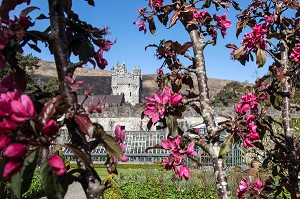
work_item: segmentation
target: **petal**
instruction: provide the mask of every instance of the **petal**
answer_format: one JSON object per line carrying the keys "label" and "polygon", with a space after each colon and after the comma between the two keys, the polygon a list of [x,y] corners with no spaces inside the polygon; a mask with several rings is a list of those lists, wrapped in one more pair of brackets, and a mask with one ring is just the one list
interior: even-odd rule
{"label": "petal", "polygon": [[159,119],[159,114],[157,112],[153,114],[152,117],[152,123],[155,124]]}

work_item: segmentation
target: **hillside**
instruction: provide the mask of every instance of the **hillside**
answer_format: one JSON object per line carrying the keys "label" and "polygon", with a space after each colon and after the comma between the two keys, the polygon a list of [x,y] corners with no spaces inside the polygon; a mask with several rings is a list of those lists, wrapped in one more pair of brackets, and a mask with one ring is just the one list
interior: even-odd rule
{"label": "hillside", "polygon": [[[110,71],[87,68],[82,67],[76,70],[77,80],[81,80],[85,82],[85,85],[92,85],[93,91],[94,94],[103,95],[108,95],[112,93],[111,86],[111,73]],[[39,65],[41,66],[35,72],[35,77],[43,82],[47,82],[51,78],[56,76],[56,71],[55,64],[52,62],[40,61]],[[146,96],[151,96],[157,89],[155,82],[155,74],[146,74],[142,76],[142,100]],[[225,80],[212,78],[208,78],[208,83],[210,91],[210,95],[213,96],[226,84],[232,81],[230,80]]]}

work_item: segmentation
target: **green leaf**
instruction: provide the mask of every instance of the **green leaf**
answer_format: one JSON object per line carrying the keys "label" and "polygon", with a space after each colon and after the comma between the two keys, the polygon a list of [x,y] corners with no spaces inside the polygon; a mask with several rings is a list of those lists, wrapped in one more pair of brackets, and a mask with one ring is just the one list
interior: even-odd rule
{"label": "green leaf", "polygon": [[148,21],[149,25],[149,29],[152,35],[156,35],[156,28],[155,24],[154,19],[153,17],[150,17]]}
{"label": "green leaf", "polygon": [[24,193],[28,190],[31,184],[37,162],[38,156],[37,150],[35,151],[34,151],[25,158],[23,166],[18,173],[17,173],[11,177],[11,183],[12,189],[14,193],[17,198],[21,198]]}
{"label": "green leaf", "polygon": [[219,156],[222,156],[223,157],[232,150],[232,146],[234,142],[234,134],[233,134],[229,136],[228,136],[224,142],[221,146],[219,154]]}
{"label": "green leaf", "polygon": [[48,199],[63,199],[67,191],[68,186],[71,182],[67,175],[61,176],[57,176],[52,170],[48,162],[48,161],[42,166],[41,171],[41,180],[42,186],[46,194]]}
{"label": "green leaf", "polygon": [[169,132],[168,136],[170,136],[174,137],[178,136],[178,128],[177,119],[171,116],[167,116],[166,118],[166,122]]}
{"label": "green leaf", "polygon": [[85,42],[83,43],[82,43],[80,47],[79,60],[81,61],[85,61],[89,59],[90,57],[94,55],[94,46],[89,42]]}
{"label": "green leaf", "polygon": [[256,56],[256,64],[259,66],[257,67],[262,67],[266,62],[267,58],[266,51],[259,48],[257,51]]}

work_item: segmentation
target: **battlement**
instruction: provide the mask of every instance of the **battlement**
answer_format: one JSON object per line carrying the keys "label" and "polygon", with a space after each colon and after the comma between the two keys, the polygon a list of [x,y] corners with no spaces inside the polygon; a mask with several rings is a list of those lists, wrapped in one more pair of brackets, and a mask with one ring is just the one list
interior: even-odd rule
{"label": "battlement", "polygon": [[140,103],[142,83],[141,79],[141,71],[140,67],[134,67],[133,72],[128,74],[125,63],[121,64],[118,62],[116,66],[117,67],[112,67],[111,71],[112,71],[111,85],[112,89],[112,95],[123,95],[126,103],[135,104]]}

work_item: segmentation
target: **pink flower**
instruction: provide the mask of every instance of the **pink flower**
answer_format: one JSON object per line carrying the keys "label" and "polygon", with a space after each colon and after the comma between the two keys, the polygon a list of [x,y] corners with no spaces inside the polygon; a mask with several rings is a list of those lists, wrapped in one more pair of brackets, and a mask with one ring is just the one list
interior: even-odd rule
{"label": "pink flower", "polygon": [[296,48],[292,49],[292,53],[290,54],[289,58],[295,61],[295,62],[299,62],[300,60],[300,43],[298,43]]}
{"label": "pink flower", "polygon": [[66,171],[67,171],[64,163],[61,157],[57,155],[53,155],[51,158],[50,156],[49,163],[52,169],[56,174],[56,175],[60,176],[66,173]]}
{"label": "pink flower", "polygon": [[51,136],[56,135],[59,130],[59,127],[56,121],[52,119],[50,120],[45,124],[43,128],[43,132],[48,136]]}
{"label": "pink flower", "polygon": [[253,140],[251,141],[259,139],[260,137],[258,133],[256,132],[252,132],[248,135],[250,139],[251,140]]}
{"label": "pink flower", "polygon": [[188,180],[190,177],[190,172],[186,166],[181,166],[180,169],[179,173],[179,177],[184,177],[185,180]]}
{"label": "pink flower", "polygon": [[245,117],[247,123],[249,123],[249,122],[254,120],[255,116],[252,114],[250,114]]}
{"label": "pink flower", "polygon": [[123,162],[127,162],[129,158],[127,156],[123,155],[121,158],[122,163]]}
{"label": "pink flower", "polygon": [[11,106],[13,114],[11,116],[11,120],[15,122],[23,122],[33,116],[34,116],[35,112],[34,106],[32,101],[31,100],[28,95],[24,94],[17,100],[13,100],[11,103]]}
{"label": "pink flower", "polygon": [[96,61],[97,65],[100,69],[104,69],[108,64],[107,60],[103,58],[103,49],[101,49],[96,52],[98,53],[95,53],[94,58]]}
{"label": "pink flower", "polygon": [[132,24],[134,24],[139,26],[139,31],[144,31],[144,35],[146,33],[146,29],[147,30],[145,25],[143,21],[137,21]]}
{"label": "pink flower", "polygon": [[208,17],[208,13],[205,9],[203,12],[198,12],[198,11],[193,14],[193,17],[196,19],[202,19],[206,17],[207,15]]}
{"label": "pink flower", "polygon": [[148,6],[149,5],[151,8],[156,7],[154,8],[162,7],[163,0],[149,0]]}
{"label": "pink flower", "polygon": [[8,145],[5,149],[3,155],[8,158],[12,160],[20,160],[24,158],[26,154],[27,150],[26,146],[20,143],[15,143]]}
{"label": "pink flower", "polygon": [[274,15],[266,15],[264,16],[266,23],[266,27],[269,27],[270,23],[274,22]]}
{"label": "pink flower", "polygon": [[188,148],[186,152],[186,154],[190,155],[191,156],[196,156],[197,154],[196,150],[195,152],[194,149],[194,144],[192,141],[188,146]]}
{"label": "pink flower", "polygon": [[9,137],[5,136],[1,136],[0,139],[0,151],[2,151],[4,149],[10,144],[11,140]]}
{"label": "pink flower", "polygon": [[263,29],[262,25],[260,23],[259,25],[255,25],[251,33],[245,34],[244,39],[243,37],[242,45],[244,45],[248,50],[252,50],[257,51],[258,48],[265,50],[267,49],[266,40],[263,36],[266,32],[267,34],[267,30]]}
{"label": "pink flower", "polygon": [[178,151],[180,142],[181,142],[181,138],[179,136],[174,139],[173,137],[168,137],[168,139],[162,138],[161,143],[162,141],[162,146],[165,150]]}
{"label": "pink flower", "polygon": [[223,39],[226,34],[226,29],[227,29],[231,26],[231,22],[232,21],[228,20],[226,13],[222,14],[224,15],[218,16],[214,15],[214,19],[216,20],[218,25],[221,29],[221,32]]}
{"label": "pink flower", "polygon": [[176,93],[170,96],[170,101],[172,105],[178,105],[182,100],[182,95]]}
{"label": "pink flower", "polygon": [[119,125],[118,124],[115,128],[114,135],[115,133],[115,138],[121,142],[119,143],[123,143],[125,140],[125,130],[123,130],[125,129],[121,130],[121,126]]}
{"label": "pink flower", "polygon": [[246,148],[250,147],[254,147],[254,145],[250,139],[248,138],[244,138],[243,143],[244,147]]}
{"label": "pink flower", "polygon": [[8,101],[4,99],[1,99],[0,97],[0,117],[6,117],[10,115],[12,111],[11,106],[11,105],[10,101]]}
{"label": "pink flower", "polygon": [[[171,95],[169,87],[167,85],[163,91],[161,95],[160,94],[156,92],[154,98],[149,97],[145,97],[151,102],[147,103],[146,104],[147,110],[144,111],[144,114],[152,117],[152,123],[154,124],[158,121],[160,116],[164,115],[165,111],[165,109],[168,105],[169,100]],[[176,102],[177,99],[173,101]]]}
{"label": "pink flower", "polygon": [[7,163],[6,163],[4,167],[4,169],[2,175],[3,179],[6,181],[10,179],[10,177],[17,173],[21,168],[23,164],[22,162],[17,162],[11,161]]}
{"label": "pink flower", "polygon": [[237,114],[244,114],[250,109],[250,105],[247,103],[240,103],[236,105],[235,110]]}

